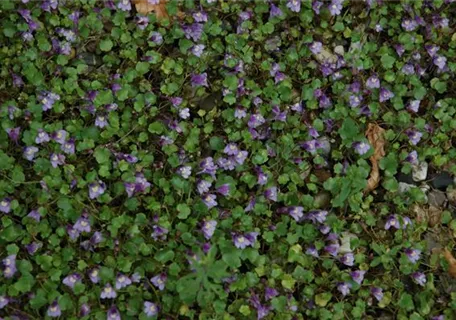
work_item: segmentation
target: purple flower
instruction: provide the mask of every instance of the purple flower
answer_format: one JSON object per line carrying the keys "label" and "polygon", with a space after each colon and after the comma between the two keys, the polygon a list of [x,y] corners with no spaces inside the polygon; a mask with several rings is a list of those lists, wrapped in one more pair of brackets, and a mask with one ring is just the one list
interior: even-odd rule
{"label": "purple flower", "polygon": [[34,159],[36,154],[39,150],[38,148],[34,146],[32,146],[24,148],[24,152],[23,154],[26,159],[30,161],[34,161],[32,160]]}
{"label": "purple flower", "polygon": [[350,107],[354,108],[359,106],[362,100],[362,97],[361,97],[354,95],[350,95],[349,98],[349,103]]}
{"label": "purple flower", "polygon": [[171,98],[170,99],[170,100],[174,107],[177,107],[181,105],[183,101],[184,100],[180,97],[173,97]]}
{"label": "purple flower", "polygon": [[161,45],[163,43],[163,39],[162,35],[158,32],[157,31],[153,31],[150,33],[150,37],[149,40],[157,45]]}
{"label": "purple flower", "polygon": [[320,14],[320,9],[323,5],[323,3],[319,1],[313,1],[312,6],[312,8],[316,14]]}
{"label": "purple flower", "polygon": [[274,3],[271,3],[270,12],[270,18],[277,17],[279,17],[283,15],[283,13],[281,9],[273,4]]}
{"label": "purple flower", "polygon": [[213,220],[208,220],[210,221],[204,221],[202,228],[202,233],[203,231],[204,236],[207,240],[211,239],[215,231],[217,225],[217,221]]}
{"label": "purple flower", "polygon": [[301,102],[298,102],[292,105],[291,106],[290,108],[291,110],[299,113],[303,111],[302,104]]}
{"label": "purple flower", "polygon": [[225,196],[229,195],[230,191],[230,185],[228,184],[224,184],[220,186],[216,189],[216,191],[224,196]]}
{"label": "purple flower", "polygon": [[200,74],[193,74],[191,77],[191,83],[193,87],[199,86],[203,86],[208,87],[207,78],[207,73],[204,73]]}
{"label": "purple flower", "polygon": [[393,93],[387,89],[382,87],[380,90],[379,99],[380,102],[388,101],[389,100],[395,96],[394,93]]}
{"label": "purple flower", "polygon": [[405,64],[402,68],[401,70],[404,74],[409,75],[411,75],[415,73],[415,69],[413,65],[411,64]]}
{"label": "purple flower", "polygon": [[327,225],[320,225],[318,228],[321,233],[324,234],[328,234],[331,230],[331,228]]}
{"label": "purple flower", "polygon": [[286,6],[293,12],[299,13],[301,9],[301,0],[288,0],[287,4]]}
{"label": "purple flower", "polygon": [[308,219],[310,219],[313,223],[317,223],[323,224],[326,220],[328,213],[327,211],[323,210],[313,210],[315,211],[310,211],[308,215]]}
{"label": "purple flower", "polygon": [[76,240],[79,236],[80,235],[79,231],[78,231],[74,229],[73,230],[73,226],[69,225],[67,227],[67,232],[71,240]]}
{"label": "purple flower", "polygon": [[96,232],[95,231],[90,239],[90,241],[91,245],[95,246],[96,245],[103,241],[103,237],[101,232],[97,231]]}
{"label": "purple flower", "polygon": [[239,152],[239,150],[236,144],[234,143],[228,143],[224,149],[224,154],[236,156]]}
{"label": "purple flower", "polygon": [[10,255],[6,257],[6,258],[2,260],[4,268],[3,270],[4,276],[4,277],[8,279],[13,277],[17,270],[16,265],[16,255],[14,254],[15,255]]}
{"label": "purple flower", "polygon": [[265,121],[266,121],[262,115],[257,113],[258,114],[254,114],[249,118],[248,125],[249,128],[256,128],[265,123]]}
{"label": "purple flower", "polygon": [[151,235],[154,240],[161,239],[161,240],[165,240],[168,233],[168,229],[165,228],[160,226],[155,225],[151,228],[153,228],[153,232]]}
{"label": "purple flower", "polygon": [[288,208],[288,214],[298,222],[301,221],[301,220],[304,216],[303,209],[304,211],[303,207],[297,206],[293,206]]}
{"label": "purple flower", "polygon": [[417,22],[414,20],[408,19],[404,19],[401,24],[402,28],[406,31],[411,31],[415,30],[418,26]]}
{"label": "purple flower", "polygon": [[113,299],[117,297],[117,293],[116,292],[111,285],[112,284],[108,284],[110,283],[106,284],[101,293],[100,296],[101,299]]}
{"label": "purple flower", "polygon": [[125,11],[131,11],[131,9],[132,9],[130,0],[120,0],[117,6],[120,10]]}
{"label": "purple flower", "polygon": [[11,199],[7,197],[0,202],[0,212],[7,213],[9,213],[11,209]]}
{"label": "purple flower", "polygon": [[88,274],[91,281],[96,284],[97,283],[100,281],[99,272],[100,271],[96,268],[95,268],[91,270]]}
{"label": "purple flower", "polygon": [[61,150],[67,154],[74,154],[75,152],[75,143],[74,139],[70,139],[66,141],[61,145]]}
{"label": "purple flower", "polygon": [[191,50],[192,54],[198,57],[201,57],[202,53],[203,54],[205,47],[206,46],[202,44],[198,44],[198,45],[193,46]]}
{"label": "purple flower", "polygon": [[64,278],[62,282],[64,284],[72,289],[74,289],[75,284],[81,280],[81,276],[77,273],[74,273]]}
{"label": "purple flower", "polygon": [[8,299],[7,297],[3,295],[1,296],[0,297],[0,309],[3,309],[7,304],[8,306],[9,301],[9,297]]}
{"label": "purple flower", "polygon": [[55,301],[48,307],[47,311],[47,315],[50,317],[59,317],[61,314],[61,310],[59,305],[57,301]]}
{"label": "purple flower", "polygon": [[131,285],[132,281],[131,280],[128,276],[126,276],[123,274],[119,273],[116,278],[116,282],[115,287],[118,291],[119,290],[130,285]]}
{"label": "purple flower", "polygon": [[60,96],[51,92],[44,92],[43,94],[39,96],[40,102],[42,105],[43,112],[51,109],[56,101],[60,100]]}
{"label": "purple flower", "polygon": [[318,148],[322,147],[321,146],[321,143],[317,140],[316,139],[312,139],[304,142],[300,144],[301,147],[312,154],[316,152]]}
{"label": "purple flower", "polygon": [[140,30],[144,30],[148,25],[149,24],[149,20],[148,17],[145,17],[141,16],[139,17],[138,17],[136,22],[138,27]]}
{"label": "purple flower", "polygon": [[416,264],[416,263],[420,258],[421,254],[421,250],[409,248],[408,247],[405,251],[405,253],[407,257],[411,263]]}
{"label": "purple flower", "polygon": [[20,136],[20,127],[15,127],[17,128],[7,128],[6,131],[8,135],[11,140],[17,143]]}
{"label": "purple flower", "polygon": [[194,23],[190,25],[185,25],[182,27],[185,34],[185,37],[188,39],[192,39],[196,42],[199,41],[202,35],[203,31],[203,24],[201,23]]}
{"label": "purple flower", "polygon": [[332,256],[335,257],[337,256],[340,248],[340,245],[337,243],[333,243],[326,246],[325,246],[324,250]]}
{"label": "purple flower", "polygon": [[63,165],[65,162],[66,157],[62,154],[58,154],[52,153],[50,156],[50,161],[53,168],[57,168],[59,165]]}
{"label": "purple flower", "polygon": [[370,149],[370,145],[368,143],[361,141],[363,142],[354,142],[352,145],[352,146],[359,155],[363,155],[367,153]]}
{"label": "purple flower", "polygon": [[440,47],[435,45],[425,45],[426,50],[431,57],[434,57],[437,53],[439,51]]}
{"label": "purple flower", "polygon": [[78,219],[74,225],[73,228],[79,232],[85,232],[89,233],[91,230],[90,222],[87,214],[83,214],[82,216],[78,218]]}
{"label": "purple flower", "polygon": [[58,130],[51,134],[51,138],[58,143],[62,145],[64,144],[68,135],[68,132],[64,130]]}
{"label": "purple flower", "polygon": [[256,204],[256,199],[255,197],[251,197],[248,204],[244,210],[245,212],[249,212],[253,210]]}
{"label": "purple flower", "polygon": [[253,247],[256,241],[258,234],[257,232],[249,232],[251,233],[241,234],[233,234],[233,241],[235,246],[239,249],[243,249],[249,246]]}
{"label": "purple flower", "polygon": [[316,55],[320,53],[322,49],[322,43],[317,41],[315,41],[310,44],[309,49],[310,49],[312,53]]}
{"label": "purple flower", "polygon": [[185,120],[186,118],[187,120],[190,116],[190,109],[188,108],[184,108],[179,111],[179,117]]}
{"label": "purple flower", "polygon": [[410,162],[412,164],[417,164],[419,163],[418,158],[418,154],[416,150],[413,150],[413,151],[409,153],[405,159],[405,161]]}
{"label": "purple flower", "polygon": [[383,289],[378,287],[372,287],[370,291],[371,291],[371,293],[377,300],[379,303],[383,298]]}
{"label": "purple flower", "polygon": [[424,273],[418,272],[414,272],[413,274],[412,272],[412,277],[415,282],[421,286],[423,286],[424,287],[426,283],[426,277]]}
{"label": "purple flower", "polygon": [[390,215],[385,224],[385,230],[389,230],[392,226],[393,227],[396,229],[400,229],[400,225],[399,220],[398,220],[396,215]]}
{"label": "purple flower", "polygon": [[203,11],[194,12],[192,16],[196,22],[207,22],[208,20],[208,18],[207,13],[206,13]]}
{"label": "purple flower", "polygon": [[310,245],[306,250],[305,253],[311,256],[318,258],[319,256],[319,255],[318,251],[314,245]]}
{"label": "purple flower", "polygon": [[257,319],[261,319],[267,316],[272,308],[271,306],[266,306],[262,305],[260,301],[258,296],[256,294],[252,294],[250,300],[251,305],[257,310]]}
{"label": "purple flower", "polygon": [[362,270],[358,270],[356,271],[350,272],[350,276],[352,277],[352,280],[360,285],[364,279],[364,274],[365,276],[366,271]]}
{"label": "purple flower", "polygon": [[366,83],[366,87],[370,89],[380,88],[380,81],[377,75],[373,75],[367,79]]}
{"label": "purple flower", "polygon": [[42,246],[42,243],[38,242],[33,242],[31,243],[25,246],[25,247],[27,251],[30,255],[34,255]]}
{"label": "purple flower", "polygon": [[238,119],[242,119],[246,117],[247,115],[247,114],[244,108],[238,107],[235,110],[234,117]]}
{"label": "purple flower", "polygon": [[276,202],[277,200],[277,187],[273,186],[265,190],[264,195],[266,198],[272,201]]}
{"label": "purple flower", "polygon": [[268,176],[265,174],[261,168],[262,167],[257,167],[255,170],[257,174],[257,183],[261,186],[266,184],[268,180]]}
{"label": "purple flower", "polygon": [[204,180],[200,180],[197,184],[197,188],[198,192],[200,195],[208,192],[212,184],[211,182]]}
{"label": "purple flower", "polygon": [[32,212],[31,210],[27,216],[28,217],[35,220],[36,222],[40,222],[41,218],[41,216],[38,210],[32,210]]}
{"label": "purple flower", "polygon": [[107,119],[105,115],[97,115],[97,116],[95,120],[95,126],[101,128],[107,127],[108,123]]}
{"label": "purple flower", "polygon": [[90,311],[90,307],[87,303],[83,303],[80,308],[79,316],[81,317],[85,317],[85,316],[89,315]]}
{"label": "purple flower", "polygon": [[237,164],[242,165],[244,163],[248,156],[248,152],[246,151],[240,151],[234,158]]}
{"label": "purple flower", "polygon": [[417,145],[420,141],[423,135],[422,133],[416,130],[412,129],[409,129],[405,132],[409,139],[412,144],[413,145]]}
{"label": "purple flower", "polygon": [[433,62],[440,70],[444,70],[446,65],[447,59],[446,57],[438,55],[437,55],[433,58]]}
{"label": "purple flower", "polygon": [[167,279],[167,275],[164,273],[162,273],[150,279],[151,283],[161,291],[164,290],[166,283]]}
{"label": "purple flower", "polygon": [[279,295],[278,291],[275,289],[270,287],[266,287],[265,292],[265,300],[270,300],[275,297]]}
{"label": "purple flower", "polygon": [[343,282],[338,284],[337,289],[344,297],[351,292],[350,291],[350,290],[352,286],[350,283],[346,282]]}
{"label": "purple flower", "polygon": [[340,258],[340,262],[347,266],[353,266],[354,264],[354,257],[353,253],[346,253]]}
{"label": "purple flower", "polygon": [[192,168],[189,166],[182,166],[177,170],[178,174],[184,178],[184,179],[188,179],[191,175]]}
{"label": "purple flower", "polygon": [[159,311],[159,310],[158,306],[154,303],[147,301],[145,301],[144,304],[144,313],[149,317],[153,317],[157,315]]}
{"label": "purple flower", "polygon": [[89,184],[89,198],[92,199],[98,198],[100,195],[104,194],[106,187],[105,183],[100,180],[100,181]]}
{"label": "purple flower", "polygon": [[202,200],[206,206],[210,209],[216,206],[217,206],[216,195],[212,194],[207,194],[202,197]]}
{"label": "purple flower", "polygon": [[445,316],[443,315],[438,315],[440,316],[435,316],[430,319],[432,320],[445,320]]}
{"label": "purple flower", "polygon": [[[202,170],[199,172],[197,173],[200,174],[205,173],[211,175],[214,179],[217,168],[218,167],[214,164],[213,159],[212,157],[207,157],[200,162],[200,165],[199,165]],[[221,157],[219,160],[222,159]]]}
{"label": "purple flower", "polygon": [[420,106],[420,102],[422,101],[419,100],[412,100],[408,105],[407,109],[411,111],[416,113],[417,112],[418,112]]}
{"label": "purple flower", "polygon": [[107,320],[121,320],[121,316],[119,311],[115,305],[112,305],[108,311],[107,314]]}
{"label": "purple flower", "polygon": [[274,106],[272,109],[272,111],[274,115],[274,120],[280,121],[282,122],[286,122],[287,114],[289,112],[285,111],[281,112],[279,106]]}
{"label": "purple flower", "polygon": [[132,282],[137,283],[139,283],[141,279],[141,275],[140,274],[136,272],[137,273],[134,273],[131,277]]}
{"label": "purple flower", "polygon": [[332,0],[331,4],[329,6],[329,10],[332,16],[340,15],[342,8],[342,4],[343,0]]}
{"label": "purple flower", "polygon": [[402,229],[406,229],[408,225],[412,225],[412,222],[410,218],[406,216],[403,216],[402,218],[403,226],[402,224]]}

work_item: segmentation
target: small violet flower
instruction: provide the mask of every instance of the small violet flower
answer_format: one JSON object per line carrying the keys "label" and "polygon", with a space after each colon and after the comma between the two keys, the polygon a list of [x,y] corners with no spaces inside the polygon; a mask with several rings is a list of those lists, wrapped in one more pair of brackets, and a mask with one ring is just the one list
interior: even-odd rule
{"label": "small violet flower", "polygon": [[166,283],[167,279],[167,275],[164,273],[162,273],[150,279],[151,283],[161,291],[164,290]]}
{"label": "small violet flower", "polygon": [[57,301],[55,301],[48,307],[47,311],[47,315],[50,317],[59,317],[61,314],[61,310],[59,305]]}
{"label": "small violet flower", "polygon": [[405,251],[405,253],[408,259],[411,263],[416,264],[417,262],[420,258],[421,254],[421,250],[409,248],[408,247]]}

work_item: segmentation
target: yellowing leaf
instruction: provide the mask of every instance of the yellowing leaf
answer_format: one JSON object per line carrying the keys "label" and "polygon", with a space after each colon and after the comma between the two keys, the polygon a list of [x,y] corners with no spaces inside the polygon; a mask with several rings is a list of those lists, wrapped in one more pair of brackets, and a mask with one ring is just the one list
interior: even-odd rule
{"label": "yellowing leaf", "polygon": [[448,270],[449,275],[454,278],[456,278],[456,260],[452,254],[449,250],[445,248],[443,251],[443,255],[444,257],[447,261],[449,265]]}
{"label": "yellowing leaf", "polygon": [[155,14],[158,20],[168,18],[168,15],[165,4],[166,4],[166,0],[162,0],[157,4],[152,4],[147,1],[149,0],[134,0],[134,2],[136,9],[138,13],[146,15],[150,13],[151,12],[155,12]]}
{"label": "yellowing leaf", "polygon": [[379,170],[378,161],[385,156],[384,146],[385,144],[384,132],[385,130],[378,125],[374,123],[370,123],[366,132],[366,136],[370,143],[374,149],[374,154],[370,158],[372,165],[372,169],[367,184],[365,191],[369,192],[375,189],[378,185],[380,181],[380,175]]}

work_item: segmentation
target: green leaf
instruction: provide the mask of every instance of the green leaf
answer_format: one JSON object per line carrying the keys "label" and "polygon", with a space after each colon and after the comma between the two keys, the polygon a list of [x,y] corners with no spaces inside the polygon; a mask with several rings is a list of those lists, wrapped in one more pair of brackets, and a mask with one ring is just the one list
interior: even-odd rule
{"label": "green leaf", "polygon": [[341,127],[339,130],[339,134],[346,144],[349,143],[353,142],[353,140],[359,133],[359,128],[355,121],[354,120],[350,118],[346,118],[343,122]]}
{"label": "green leaf", "polygon": [[331,299],[332,298],[332,294],[327,292],[319,294],[318,293],[315,297],[315,302],[318,306],[322,307],[325,307]]}
{"label": "green leaf", "polygon": [[179,213],[178,216],[179,219],[187,219],[187,218],[190,214],[191,213],[191,209],[185,204],[180,204],[176,206]]}
{"label": "green leaf", "polygon": [[415,306],[414,307],[413,299],[411,295],[407,293],[402,293],[402,294],[399,299],[398,304],[398,306],[402,309],[407,310],[405,311],[410,311],[414,310]]}
{"label": "green leaf", "polygon": [[109,39],[104,39],[106,40],[101,40],[99,44],[101,52],[102,51],[107,52],[111,50],[113,46],[113,42]]}
{"label": "green leaf", "polygon": [[396,60],[394,57],[387,54],[381,57],[381,62],[383,67],[387,69],[391,69],[393,66]]}
{"label": "green leaf", "polygon": [[108,149],[104,148],[98,148],[94,151],[94,155],[98,163],[102,164],[105,163],[109,162],[111,153]]}

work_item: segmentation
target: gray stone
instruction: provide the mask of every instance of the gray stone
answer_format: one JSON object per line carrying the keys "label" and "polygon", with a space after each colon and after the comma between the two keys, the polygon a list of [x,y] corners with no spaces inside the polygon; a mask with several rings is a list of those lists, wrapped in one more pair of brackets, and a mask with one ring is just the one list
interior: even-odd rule
{"label": "gray stone", "polygon": [[444,206],[447,200],[445,193],[440,191],[435,190],[428,193],[428,204],[435,207],[440,208]]}
{"label": "gray stone", "polygon": [[428,170],[428,163],[426,162],[421,162],[420,164],[416,165],[413,166],[412,169],[413,170],[412,175],[414,181],[422,181],[426,179]]}

